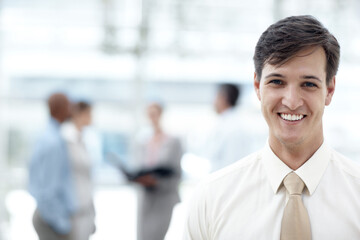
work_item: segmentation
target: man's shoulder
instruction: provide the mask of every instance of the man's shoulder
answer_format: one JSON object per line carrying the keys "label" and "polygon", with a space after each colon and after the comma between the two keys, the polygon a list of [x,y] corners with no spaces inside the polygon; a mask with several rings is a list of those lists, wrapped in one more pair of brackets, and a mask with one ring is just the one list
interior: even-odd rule
{"label": "man's shoulder", "polygon": [[40,142],[42,144],[49,145],[58,144],[62,139],[59,133],[55,131],[51,130],[46,130],[48,131],[44,131],[39,135],[38,142]]}
{"label": "man's shoulder", "polygon": [[356,179],[360,182],[360,162],[357,162],[351,159],[336,151],[337,150],[332,150],[332,160],[334,164],[338,169],[342,171],[349,176]]}
{"label": "man's shoulder", "polygon": [[62,147],[64,140],[61,135],[59,130],[49,127],[48,127],[40,133],[37,137],[35,143],[35,148],[37,151],[44,152],[57,149]]}
{"label": "man's shoulder", "polygon": [[257,151],[241,159],[234,163],[215,172],[211,174],[203,181],[202,186],[206,188],[207,187],[216,190],[218,186],[220,190],[227,187],[233,185],[234,181],[239,182],[242,178],[246,178],[248,172],[258,165],[260,161],[262,151]]}

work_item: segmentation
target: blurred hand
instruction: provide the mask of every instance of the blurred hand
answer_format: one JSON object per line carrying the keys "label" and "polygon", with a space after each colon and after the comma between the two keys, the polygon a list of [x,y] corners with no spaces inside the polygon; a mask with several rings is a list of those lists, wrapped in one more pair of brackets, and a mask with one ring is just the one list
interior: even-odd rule
{"label": "blurred hand", "polygon": [[136,178],[135,181],[136,182],[144,186],[145,187],[155,187],[157,183],[157,181],[155,177],[149,174],[147,175],[146,175]]}

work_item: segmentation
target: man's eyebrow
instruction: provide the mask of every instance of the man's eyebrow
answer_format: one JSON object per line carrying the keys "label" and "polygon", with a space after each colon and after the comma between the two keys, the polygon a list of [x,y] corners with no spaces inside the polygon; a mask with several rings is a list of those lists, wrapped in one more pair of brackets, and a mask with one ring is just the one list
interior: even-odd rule
{"label": "man's eyebrow", "polygon": [[[322,82],[320,78],[314,75],[304,75],[300,77],[303,79],[312,79]],[[285,76],[281,74],[277,73],[271,73],[267,75],[264,77],[266,78],[276,77],[285,78]]]}
{"label": "man's eyebrow", "polygon": [[284,75],[277,73],[271,73],[266,76],[264,77],[266,78],[277,77],[284,78]]}
{"label": "man's eyebrow", "polygon": [[316,76],[312,75],[305,75],[300,78],[307,79],[312,79],[317,80],[321,82],[322,82],[321,79]]}

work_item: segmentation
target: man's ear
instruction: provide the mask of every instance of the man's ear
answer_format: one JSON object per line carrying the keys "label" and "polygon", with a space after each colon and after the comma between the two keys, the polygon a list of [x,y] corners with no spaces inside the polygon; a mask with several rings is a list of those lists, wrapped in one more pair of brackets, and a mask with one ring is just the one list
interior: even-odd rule
{"label": "man's ear", "polygon": [[257,78],[257,75],[255,71],[254,73],[254,88],[257,96],[260,101],[261,101],[260,90],[260,79]]}
{"label": "man's ear", "polygon": [[327,106],[331,103],[332,97],[335,91],[335,85],[336,81],[335,76],[330,80],[329,84],[327,84],[327,94],[325,100],[325,105]]}

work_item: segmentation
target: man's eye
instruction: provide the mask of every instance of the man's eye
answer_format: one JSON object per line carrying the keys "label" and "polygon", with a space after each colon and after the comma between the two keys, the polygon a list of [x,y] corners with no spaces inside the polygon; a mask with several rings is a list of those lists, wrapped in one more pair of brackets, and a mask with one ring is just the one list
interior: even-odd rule
{"label": "man's eye", "polygon": [[284,83],[280,80],[274,79],[276,80],[271,80],[269,83],[277,85],[281,85]]}
{"label": "man's eye", "polygon": [[313,88],[313,87],[317,87],[317,85],[311,82],[307,82],[303,84],[305,88],[306,87]]}

